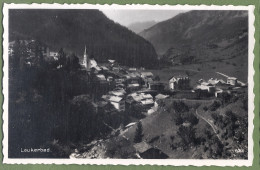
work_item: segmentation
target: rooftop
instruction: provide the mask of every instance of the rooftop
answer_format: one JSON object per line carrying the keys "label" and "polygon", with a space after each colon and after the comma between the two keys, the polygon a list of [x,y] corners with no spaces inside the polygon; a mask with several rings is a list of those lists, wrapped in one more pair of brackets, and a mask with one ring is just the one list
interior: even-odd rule
{"label": "rooftop", "polygon": [[134,84],[129,84],[128,87],[139,87],[140,85],[136,83]]}
{"label": "rooftop", "polygon": [[153,99],[143,99],[145,100],[141,100],[141,102],[143,105],[147,105],[152,104],[154,103]]}
{"label": "rooftop", "polygon": [[114,63],[116,61],[114,60],[109,59],[108,61],[111,63]]}
{"label": "rooftop", "polygon": [[109,100],[112,102],[120,102],[123,98],[116,96],[111,96]]}
{"label": "rooftop", "polygon": [[104,75],[100,74],[96,75],[99,80],[102,80],[106,81],[106,79]]}
{"label": "rooftop", "polygon": [[110,91],[109,94],[111,94],[115,96],[124,96],[125,93],[122,91]]}
{"label": "rooftop", "polygon": [[164,99],[170,96],[168,95],[159,94],[154,97],[157,99]]}

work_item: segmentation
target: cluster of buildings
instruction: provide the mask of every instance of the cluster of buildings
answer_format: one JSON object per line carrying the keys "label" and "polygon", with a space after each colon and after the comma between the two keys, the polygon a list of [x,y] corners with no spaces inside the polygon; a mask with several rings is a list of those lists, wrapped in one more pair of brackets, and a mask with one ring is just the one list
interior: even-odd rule
{"label": "cluster of buildings", "polygon": [[156,101],[156,95],[165,89],[165,85],[159,81],[155,81],[153,73],[147,71],[143,68],[139,69],[135,68],[130,68],[124,67],[119,65],[115,60],[109,59],[107,63],[98,64],[94,59],[90,59],[85,48],[83,59],[81,65],[83,70],[87,73],[86,76],[94,76],[100,82],[104,82],[108,88],[102,88],[108,90],[103,91],[102,95],[98,96],[94,102],[97,108],[104,107],[109,104],[113,105],[114,108],[118,111],[124,111],[130,107],[134,105],[140,105],[143,111],[147,112],[154,108]]}
{"label": "cluster of buildings", "polygon": [[225,81],[221,79],[215,79],[211,78],[207,81],[201,79],[198,81],[198,85],[195,87],[195,91],[199,91],[205,94],[208,94],[215,95],[215,97],[218,97],[224,93],[226,93],[230,94],[235,91],[246,85],[244,83],[240,83],[237,78],[233,77],[227,77],[227,80]]}
{"label": "cluster of buildings", "polygon": [[108,60],[108,63],[99,64],[93,59],[89,58],[85,49],[82,65],[84,69],[89,71],[92,70],[97,78],[101,81],[105,82],[108,87],[103,93],[98,100],[98,102],[101,101],[104,103],[109,103],[114,106],[117,111],[124,111],[134,105],[140,105],[145,113],[150,114],[156,111],[158,106],[156,101],[167,98],[170,95],[165,95],[165,89],[168,89],[168,91],[177,92],[188,92],[191,94],[195,94],[199,91],[201,94],[205,94],[205,97],[214,96],[218,97],[225,92],[230,93],[235,88],[239,88],[240,84],[236,77],[228,77],[226,81],[219,79],[214,79],[212,78],[207,81],[200,79],[196,87],[191,87],[190,82],[190,78],[186,75],[177,75],[170,78],[169,81],[168,87],[165,86],[165,84],[155,79],[153,73],[147,71],[143,68],[139,69],[135,68],[128,68],[120,65],[114,60]]}

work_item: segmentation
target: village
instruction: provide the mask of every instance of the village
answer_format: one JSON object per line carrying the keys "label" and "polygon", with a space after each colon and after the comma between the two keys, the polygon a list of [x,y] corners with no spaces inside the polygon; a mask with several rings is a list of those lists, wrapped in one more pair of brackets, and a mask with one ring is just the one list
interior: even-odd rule
{"label": "village", "polygon": [[[85,46],[83,58],[81,64],[81,72],[86,75],[88,81],[97,88],[92,92],[93,100],[92,104],[96,109],[96,113],[100,109],[104,107],[110,102],[118,112],[124,112],[133,105],[138,105],[142,106],[142,111],[146,116],[151,114],[156,111],[158,106],[157,101],[170,97],[179,96],[185,96],[185,98],[196,99],[209,98],[216,97],[216,98],[220,97],[224,94],[233,94],[238,93],[247,85],[240,81],[235,77],[230,77],[222,73],[217,72],[216,74],[222,75],[226,80],[214,78],[207,80],[201,79],[197,80],[197,85],[193,87],[190,84],[190,78],[187,74],[178,75],[174,75],[168,79],[168,84],[160,82],[160,78],[147,70],[143,67],[139,68],[122,66],[115,60],[109,59],[105,62],[101,63],[97,63],[94,58],[90,58],[90,57]],[[36,46],[40,50],[45,60],[58,60],[59,56],[58,52],[51,51],[47,45],[34,40],[21,40],[28,48],[29,57],[20,61],[29,67],[33,65],[35,56]],[[9,55],[12,55],[13,51],[14,41],[9,43]],[[62,68],[59,65],[57,69]]]}
{"label": "village", "polygon": [[142,106],[145,115],[149,115],[156,111],[158,105],[156,101],[170,97],[174,97],[175,94],[185,94],[188,98],[195,99],[214,97],[217,98],[226,93],[231,94],[239,93],[242,88],[246,87],[246,84],[233,77],[226,76],[226,80],[213,78],[206,80],[201,79],[197,81],[197,86],[191,88],[190,79],[187,75],[179,75],[170,77],[168,84],[163,83],[151,72],[146,71],[144,67],[138,68],[122,66],[114,60],[110,59],[106,63],[98,64],[94,59],[90,59],[85,49],[82,65],[82,70],[85,70],[87,75],[93,73],[101,84],[103,84],[104,89],[107,89],[97,102],[92,103],[97,107],[104,107],[106,103],[111,103],[117,111],[122,112],[128,109],[131,105],[138,104]]}
{"label": "village", "polygon": [[[231,77],[219,72],[215,72],[226,79],[218,79],[213,77],[207,80],[202,79],[196,80],[196,85],[191,85],[191,78],[186,74],[175,74],[173,73],[171,77],[168,77],[168,83],[160,81],[160,77],[147,70],[143,67],[137,68],[120,65],[117,61],[112,59],[99,63],[95,60],[95,56],[91,58],[85,46],[83,57],[80,63],[80,68],[79,73],[85,77],[86,83],[84,86],[90,90],[88,92],[91,97],[91,104],[94,109],[95,114],[101,113],[111,114],[111,112],[115,113],[128,114],[132,118],[129,123],[118,129],[125,131],[138,123],[143,118],[148,117],[157,111],[159,106],[160,101],[167,99],[194,100],[211,100],[225,97],[227,95],[235,96],[243,91],[247,86],[246,84],[240,81],[235,77]],[[37,64],[36,57],[36,51],[40,52],[44,60],[52,62],[60,60],[60,53],[52,51],[45,45],[34,40],[24,40],[20,42],[25,44],[29,57],[20,59],[20,67],[33,67]],[[141,154],[153,148],[145,142],[134,144],[135,149]],[[12,55],[15,42],[10,42],[9,47],[9,54]],[[141,115],[137,115],[132,108],[137,107]],[[65,66],[61,64],[55,68],[58,70]],[[117,130],[104,123],[106,125],[114,131]],[[111,110],[111,106],[113,106],[112,112]],[[212,124],[208,122],[210,126]]]}

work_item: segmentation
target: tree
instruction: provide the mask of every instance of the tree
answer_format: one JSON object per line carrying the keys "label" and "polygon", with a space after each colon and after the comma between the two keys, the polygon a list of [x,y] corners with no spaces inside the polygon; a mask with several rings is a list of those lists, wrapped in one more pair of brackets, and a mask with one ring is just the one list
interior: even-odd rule
{"label": "tree", "polygon": [[185,112],[189,111],[189,107],[182,101],[178,101],[176,102],[174,101],[172,105],[173,105],[174,110],[179,113],[184,112]]}
{"label": "tree", "polygon": [[221,105],[219,102],[215,101],[209,106],[209,110],[212,111],[216,111]]}
{"label": "tree", "polygon": [[143,129],[141,121],[139,121],[137,125],[137,128],[135,133],[134,142],[136,143],[140,143],[142,141],[143,133]]}
{"label": "tree", "polygon": [[195,136],[196,129],[191,126],[185,126],[181,125],[178,130],[177,134],[181,137],[182,143],[182,144],[185,150],[187,148],[189,144],[194,144],[196,141],[196,134]]}

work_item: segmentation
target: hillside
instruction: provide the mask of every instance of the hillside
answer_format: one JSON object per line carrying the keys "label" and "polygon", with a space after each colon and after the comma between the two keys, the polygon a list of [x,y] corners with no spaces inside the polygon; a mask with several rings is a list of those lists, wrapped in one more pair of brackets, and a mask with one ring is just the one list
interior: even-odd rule
{"label": "hillside", "polygon": [[144,22],[136,22],[129,25],[128,28],[138,34],[139,33],[146,29],[150,28],[151,27],[157,23],[158,22],[152,21],[148,21]]}
{"label": "hillside", "polygon": [[247,26],[248,20],[248,14],[244,11],[192,11],[180,14],[168,20],[161,22],[142,32],[139,34],[142,36],[153,44],[157,52],[167,60],[175,65],[178,64],[207,63],[226,60],[225,62],[234,63],[234,65],[240,65],[244,64],[247,65],[248,37],[248,30]]}
{"label": "hillside", "polygon": [[[156,148],[167,155],[171,159],[226,159],[227,157],[231,159],[245,159],[248,157],[243,154],[247,152],[247,112],[243,106],[243,93],[239,96],[231,98],[227,103],[223,105],[216,106],[213,104],[220,101],[223,99],[191,100],[187,99],[183,100],[172,98],[159,101],[159,106],[158,111],[142,119],[141,118],[142,128],[142,141],[147,143],[151,146]],[[83,152],[73,153],[70,155],[77,158],[136,158],[136,150],[132,147],[136,144],[134,140],[137,128],[137,124],[125,129],[121,129],[118,135],[113,135],[109,139],[94,141],[86,146],[78,149]],[[244,152],[237,153],[238,148]]]}
{"label": "hillside", "polygon": [[82,58],[85,44],[88,50],[88,51],[97,61],[101,61],[109,59],[116,59],[119,63],[130,66],[144,66],[148,67],[152,66],[155,62],[157,55],[152,45],[147,41],[141,37],[130,31],[126,28],[120,25],[115,23],[109,19],[101,12],[97,10],[10,10],[9,25],[10,37],[10,41],[17,39],[28,39],[32,38],[43,42],[50,46],[54,50],[58,51],[62,47],[66,51],[75,53]]}
{"label": "hillside", "polygon": [[243,11],[191,11],[186,13],[182,13],[168,20],[161,22],[146,30],[145,30],[139,34],[151,42],[154,46],[158,53],[162,54],[166,52],[169,48],[174,47],[178,47],[182,45],[207,44],[211,44],[222,41],[225,39],[231,39],[240,35],[247,31],[247,13]]}

